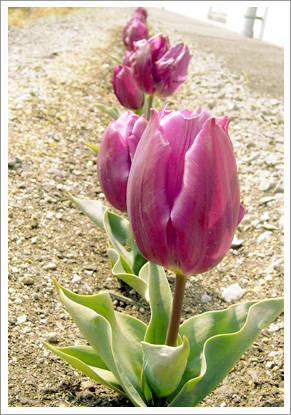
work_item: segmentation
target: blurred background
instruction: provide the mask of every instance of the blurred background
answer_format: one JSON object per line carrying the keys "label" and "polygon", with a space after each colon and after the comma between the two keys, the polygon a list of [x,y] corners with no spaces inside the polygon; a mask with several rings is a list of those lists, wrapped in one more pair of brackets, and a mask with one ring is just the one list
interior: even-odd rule
{"label": "blurred background", "polygon": [[[220,26],[245,36],[258,39],[284,48],[284,41],[287,40],[287,20],[290,16],[290,5],[289,1],[265,2],[257,2],[260,7],[246,7],[248,2],[226,2],[233,6],[221,7],[221,4],[227,3],[225,2],[178,1],[180,2],[165,2],[165,9],[170,11],[212,24]],[[270,7],[264,7],[270,5]]]}
{"label": "blurred background", "polygon": [[[186,1],[163,1],[161,2],[151,2],[153,7],[164,5],[163,9],[171,11],[188,17],[215,25],[251,38],[257,39],[282,47],[286,46],[286,41],[290,35],[290,1],[262,2],[248,2],[240,1],[232,2]],[[31,23],[37,19],[51,14],[58,15],[73,13],[83,7],[9,7],[9,24],[21,26]],[[249,4],[258,4],[258,7],[245,7]],[[103,3],[97,1],[95,5]],[[107,2],[109,7],[111,2]],[[86,1],[83,6],[87,5]]]}

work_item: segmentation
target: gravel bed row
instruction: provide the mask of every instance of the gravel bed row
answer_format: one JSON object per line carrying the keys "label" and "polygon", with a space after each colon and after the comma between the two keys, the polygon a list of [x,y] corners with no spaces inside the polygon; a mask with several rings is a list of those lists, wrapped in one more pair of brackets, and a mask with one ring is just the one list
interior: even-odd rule
{"label": "gravel bed row", "polygon": [[[94,8],[81,11],[56,19],[52,18],[28,27],[9,27],[9,149],[8,161],[9,195],[8,234],[9,402],[9,406],[131,406],[129,402],[77,372],[43,348],[41,341],[47,340],[60,346],[84,342],[58,298],[51,281],[52,275],[63,285],[80,294],[92,294],[106,288],[115,293],[114,306],[147,322],[149,318],[148,306],[112,276],[106,252],[107,242],[101,231],[72,205],[67,192],[79,197],[102,200],[107,205],[98,181],[95,156],[85,143],[99,143],[109,118],[98,110],[95,104],[99,102],[122,109],[113,93],[111,82],[114,57],[122,52],[120,31],[134,9],[118,8],[118,18],[113,8]],[[283,98],[260,94],[247,88],[245,75],[230,72],[223,57],[218,57],[192,40],[187,39],[192,56],[187,81],[171,99],[167,108],[196,110],[199,106],[219,118],[227,114],[230,120],[229,132],[237,158],[242,200],[246,213],[229,253],[214,270],[190,278],[188,283],[183,318],[208,310],[225,308],[232,302],[282,296],[284,291],[284,115]],[[284,398],[283,319],[282,314],[260,337],[216,391],[209,395],[199,406],[282,406]],[[167,14],[149,9],[148,22],[153,21],[152,34],[165,30]],[[167,33],[172,44],[185,40],[178,31],[169,27]]]}

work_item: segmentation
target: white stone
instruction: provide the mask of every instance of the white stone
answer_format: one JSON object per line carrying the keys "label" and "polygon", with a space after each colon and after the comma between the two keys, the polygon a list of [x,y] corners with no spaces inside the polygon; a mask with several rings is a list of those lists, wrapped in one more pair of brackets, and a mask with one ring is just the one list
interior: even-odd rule
{"label": "white stone", "polygon": [[24,322],[26,321],[27,317],[27,315],[23,315],[19,317],[18,317],[16,321],[17,326],[19,324],[25,323]]}
{"label": "white stone", "polygon": [[54,212],[52,211],[48,211],[46,215],[47,220],[48,219],[50,219],[54,216]]}
{"label": "white stone", "polygon": [[52,262],[53,263],[49,263],[43,267],[45,268],[43,269],[48,270],[48,269],[50,270],[54,270],[58,267],[57,266],[56,264]]}
{"label": "white stone", "polygon": [[237,235],[234,235],[234,237],[231,244],[231,248],[238,248],[243,245],[243,241],[242,239],[238,239]]}
{"label": "white stone", "polygon": [[202,303],[206,303],[211,301],[212,299],[212,297],[206,294],[204,295],[202,295],[201,300]]}
{"label": "white stone", "polygon": [[251,223],[251,224],[253,227],[257,227],[257,225],[261,222],[257,219],[254,219]]}
{"label": "white stone", "polygon": [[269,332],[274,332],[279,330],[280,329],[279,326],[273,323],[271,323],[268,329]]}
{"label": "white stone", "polygon": [[273,233],[269,231],[265,231],[267,232],[263,232],[258,238],[258,243],[262,242],[263,241]]}
{"label": "white stone", "polygon": [[75,274],[74,273],[72,281],[73,283],[77,282],[81,280],[81,277],[79,275]]}
{"label": "white stone", "polygon": [[229,302],[236,301],[242,298],[245,293],[246,290],[242,289],[237,282],[234,284],[233,284],[228,287],[223,291],[221,296],[224,301]]}

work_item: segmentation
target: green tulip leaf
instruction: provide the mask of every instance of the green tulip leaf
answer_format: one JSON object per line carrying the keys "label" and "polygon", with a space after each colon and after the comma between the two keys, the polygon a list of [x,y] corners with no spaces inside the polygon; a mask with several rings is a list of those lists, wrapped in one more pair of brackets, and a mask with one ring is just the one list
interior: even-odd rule
{"label": "green tulip leaf", "polygon": [[116,214],[109,211],[107,207],[103,205],[100,201],[76,198],[69,193],[69,197],[80,210],[96,224],[107,233],[111,247],[118,251],[125,272],[137,275],[142,267],[147,261],[140,253],[137,247],[132,234],[130,225],[128,220]]}
{"label": "green tulip leaf", "polygon": [[102,229],[105,230],[104,225],[104,215],[108,208],[103,205],[100,201],[95,200],[81,199],[74,197],[69,193],[69,197],[80,210],[88,217],[98,226]]}
{"label": "green tulip leaf", "polygon": [[[139,320],[129,315],[119,312],[115,312],[115,314],[116,320],[120,329],[124,335],[128,337],[128,341],[126,342],[132,342],[136,344],[140,344],[144,338],[145,336],[146,328],[147,328],[146,324]],[[137,346],[133,345],[133,349]],[[140,352],[140,346],[139,348],[138,346],[139,350]]]}
{"label": "green tulip leaf", "polygon": [[138,275],[141,268],[147,261],[140,253],[134,241],[130,225],[128,220],[118,215],[107,210],[104,215],[104,222],[105,230],[109,239],[111,247],[115,249],[120,255],[120,260],[124,269],[126,273]]}
{"label": "green tulip leaf", "polygon": [[94,145],[95,144],[90,144],[86,143],[87,146],[91,149],[92,149],[97,155],[100,147],[100,144]]}
{"label": "green tulip leaf", "polygon": [[191,407],[195,406],[220,383],[235,365],[246,351],[260,334],[262,329],[272,322],[283,310],[284,304],[283,298],[277,299],[272,299],[242,303],[231,306],[225,310],[210,312],[191,318],[182,324],[180,328],[180,336],[187,336],[190,346],[190,352],[186,368],[179,386],[169,399],[171,407]]}
{"label": "green tulip leaf", "polygon": [[133,288],[145,301],[149,302],[148,291],[148,284],[141,278],[141,274],[142,270],[140,271],[139,276],[134,274],[126,273],[123,267],[120,255],[114,248],[108,248],[107,253],[112,263],[113,263],[112,274]]}
{"label": "green tulip leaf", "polygon": [[126,395],[114,375],[109,371],[107,367],[103,361],[96,353],[94,349],[90,346],[74,346],[61,348],[57,348],[43,341],[44,346],[54,353],[58,356],[62,358],[70,364],[75,368],[99,383],[112,389],[119,393]]}
{"label": "green tulip leaf", "polygon": [[168,396],[176,389],[180,382],[187,363],[187,359],[189,354],[190,348],[189,343],[186,337],[184,337],[183,342],[180,346],[174,347],[163,345],[155,345],[144,342],[142,342],[143,352],[144,350],[143,368],[147,383],[150,387],[156,397],[160,398]]}
{"label": "green tulip leaf", "polygon": [[97,108],[103,112],[110,116],[115,120],[117,120],[122,114],[117,108],[113,108],[105,105],[104,104],[96,103]]}
{"label": "green tulip leaf", "polygon": [[126,316],[121,317],[118,313],[114,311],[110,296],[108,292],[102,292],[96,295],[88,296],[78,295],[62,287],[54,280],[53,280],[62,301],[79,329],[89,344],[95,351],[115,377],[118,383],[135,406],[146,407],[145,400],[140,381],[140,376],[142,369],[142,354],[141,342],[144,337],[146,326],[140,321],[132,317]]}
{"label": "green tulip leaf", "polygon": [[156,344],[160,345],[165,343],[166,335],[170,318],[172,303],[172,293],[165,273],[163,268],[152,263],[150,261],[144,266],[143,273],[148,272],[149,302],[151,309],[151,319],[145,337],[145,341],[152,344]]}
{"label": "green tulip leaf", "polygon": [[125,282],[134,289],[148,302],[148,288],[146,282],[139,278],[139,273],[147,260],[142,256],[137,247],[132,234],[130,225],[128,220],[116,214],[109,211],[100,201],[81,199],[74,197],[69,193],[70,198],[78,208],[96,224],[107,233],[109,241],[108,255],[113,264],[113,274]]}

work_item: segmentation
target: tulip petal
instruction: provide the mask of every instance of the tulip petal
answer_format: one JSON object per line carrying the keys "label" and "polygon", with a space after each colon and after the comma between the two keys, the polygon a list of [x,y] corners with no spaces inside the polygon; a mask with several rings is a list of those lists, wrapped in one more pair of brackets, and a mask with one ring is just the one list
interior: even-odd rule
{"label": "tulip petal", "polygon": [[[226,253],[230,246],[237,224],[239,209],[239,190],[236,166],[231,143],[228,136],[214,118],[209,118],[203,128],[197,136],[192,146],[185,156],[185,168],[182,189],[174,204],[171,214],[171,219],[176,233],[176,251],[180,256],[181,271],[186,275],[204,272],[218,264]],[[195,210],[195,215],[191,214]]]}
{"label": "tulip petal", "polygon": [[153,62],[157,61],[158,60],[166,53],[170,46],[168,37],[164,34],[156,34],[155,36],[151,37],[148,41],[149,44],[151,48],[151,54]]}
{"label": "tulip petal", "polygon": [[217,119],[217,121],[219,124],[223,129],[226,133],[227,135],[228,133],[229,120],[227,116],[224,117],[219,119]]}
{"label": "tulip petal", "polygon": [[141,90],[151,95],[155,93],[155,88],[153,80],[153,76],[154,64],[152,60],[150,44],[146,40],[142,40],[136,43],[136,50],[132,58],[132,63],[133,75],[136,82]]}
{"label": "tulip petal", "polygon": [[[166,187],[168,162],[171,151],[171,147],[165,140],[159,129],[159,122],[157,110],[152,110],[152,114],[151,119],[140,140],[133,160],[128,180],[127,194],[128,214],[137,245],[140,251],[147,259],[150,257],[152,262],[163,265],[167,259],[167,244],[166,235],[163,230],[166,228],[170,215],[170,208],[166,191]],[[158,251],[155,246],[159,246]]]}
{"label": "tulip petal", "polygon": [[184,170],[185,155],[193,143],[196,136],[206,120],[211,116],[204,111],[203,116],[199,116],[188,118],[179,112],[173,111],[165,117],[161,119],[160,123],[162,130],[172,149],[171,157],[169,161],[168,176],[168,183],[167,192],[170,205],[172,207],[175,199],[179,193],[181,188],[183,178]]}
{"label": "tulip petal", "polygon": [[143,20],[133,17],[124,27],[122,31],[122,37],[124,44],[125,45],[127,49],[132,50],[134,49],[134,43],[143,39],[148,39],[148,32],[146,24]]}
{"label": "tulip petal", "polygon": [[237,225],[241,222],[245,214],[245,210],[243,206],[241,205],[240,204],[238,219]]}
{"label": "tulip petal", "polygon": [[156,92],[159,96],[163,97],[167,97],[179,88],[181,84],[185,82],[188,68],[190,60],[190,54],[187,45],[181,43],[172,47],[162,56],[160,60],[156,63],[153,76],[157,92]]}
{"label": "tulip petal", "polygon": [[141,108],[143,104],[144,98],[143,92],[139,89],[134,79],[132,70],[129,66],[119,65],[115,65],[113,73],[113,79],[112,81],[114,92],[120,103],[125,107],[131,109],[137,109]]}
{"label": "tulip petal", "polygon": [[131,163],[127,142],[123,140],[118,131],[110,124],[105,131],[98,154],[97,161],[98,177],[103,190],[109,202],[117,209],[122,211],[126,211],[126,191],[128,175]]}

